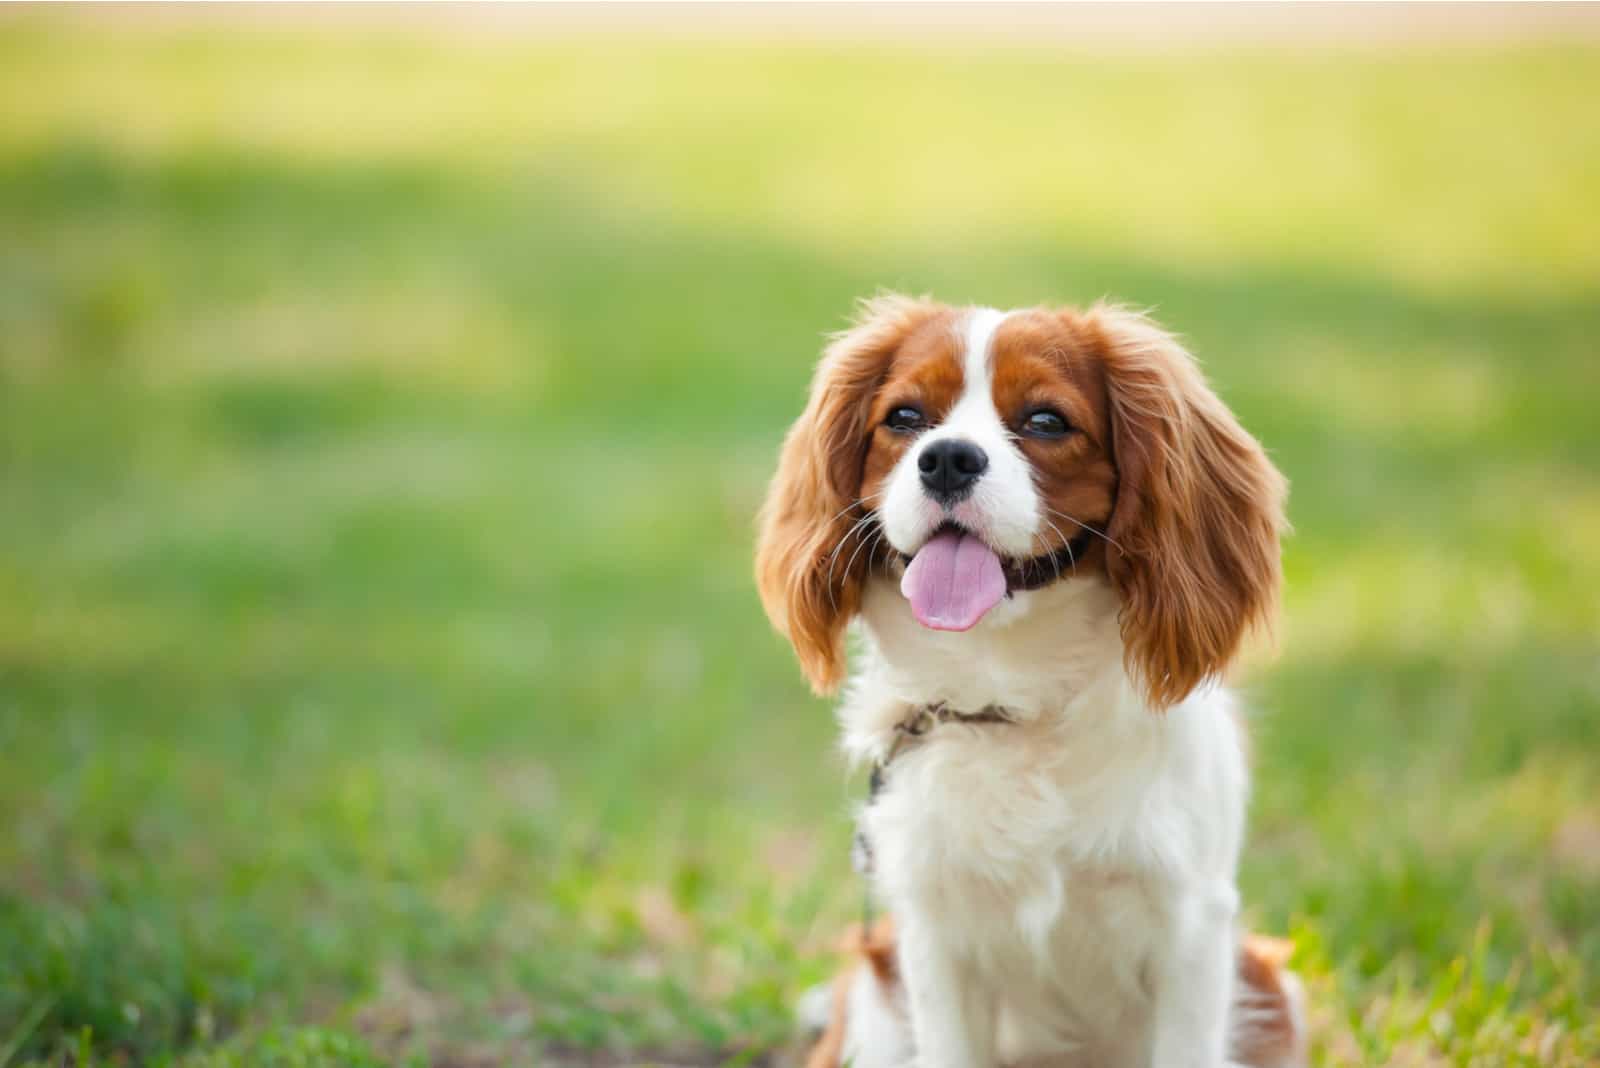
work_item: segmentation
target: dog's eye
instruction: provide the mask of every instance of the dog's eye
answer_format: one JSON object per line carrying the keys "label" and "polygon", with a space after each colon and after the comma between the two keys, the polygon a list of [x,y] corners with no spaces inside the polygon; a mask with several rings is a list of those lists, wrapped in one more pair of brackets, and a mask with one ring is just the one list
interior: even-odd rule
{"label": "dog's eye", "polygon": [[1041,409],[1028,413],[1023,422],[1023,432],[1030,436],[1044,438],[1054,438],[1064,436],[1071,428],[1065,418],[1057,412],[1047,409]]}
{"label": "dog's eye", "polygon": [[922,412],[918,408],[907,406],[901,406],[891,410],[884,422],[887,427],[896,432],[908,432],[922,428],[925,424]]}

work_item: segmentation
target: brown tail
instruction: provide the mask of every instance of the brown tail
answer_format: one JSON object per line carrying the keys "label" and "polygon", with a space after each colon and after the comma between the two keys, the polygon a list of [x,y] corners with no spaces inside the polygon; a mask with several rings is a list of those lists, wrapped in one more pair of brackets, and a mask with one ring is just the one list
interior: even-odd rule
{"label": "brown tail", "polygon": [[1306,1043],[1304,994],[1297,976],[1285,967],[1294,946],[1286,940],[1251,933],[1242,940],[1238,955],[1238,977],[1230,1029],[1230,1055],[1234,1061],[1257,1068],[1290,1068],[1304,1064]]}

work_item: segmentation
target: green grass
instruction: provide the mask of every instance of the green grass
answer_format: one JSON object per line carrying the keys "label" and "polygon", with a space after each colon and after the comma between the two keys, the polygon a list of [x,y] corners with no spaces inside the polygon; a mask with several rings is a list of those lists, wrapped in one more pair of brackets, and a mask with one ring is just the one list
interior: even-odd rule
{"label": "green grass", "polygon": [[1600,1059],[1600,440],[1593,409],[1600,392],[1600,52],[1575,46],[1480,52],[1238,53],[1109,59],[1038,50],[504,41],[339,30],[302,34],[137,33],[15,17],[0,25],[0,1064],[556,1063],[587,1048],[754,1058],[785,1041],[791,998],[830,970],[829,942],[859,902],[847,862],[849,784],[832,753],[832,723],[763,621],[747,575],[752,513],[824,332],[880,286],[1003,304],[1119,297],[1149,307],[1192,342],[1221,390],[1294,481],[1283,650],[1245,680],[1257,714],[1258,787],[1243,883],[1251,923],[1293,933],[1314,1000],[1319,1064],[1578,1065]]}

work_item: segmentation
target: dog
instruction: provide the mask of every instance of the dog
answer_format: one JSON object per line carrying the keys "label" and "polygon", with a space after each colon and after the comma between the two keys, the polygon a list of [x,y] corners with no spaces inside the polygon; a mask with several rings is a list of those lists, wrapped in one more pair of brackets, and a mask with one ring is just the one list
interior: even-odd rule
{"label": "dog", "polygon": [[1244,729],[1222,677],[1251,630],[1270,628],[1278,598],[1286,481],[1211,389],[1180,342],[1145,316],[1115,307],[1002,311],[889,295],[864,302],[856,321],[825,348],[804,411],[788,433],[760,516],[755,577],[765,609],[819,695],[845,683],[848,630],[858,646],[839,713],[846,755],[872,767],[873,795],[858,813],[859,850],[875,896],[894,915],[894,935],[861,933],[858,974],[829,1013],[836,1058],[860,1068],[913,1064],[926,1068],[1284,1065],[1300,1063],[1305,1039],[1296,982],[1282,958],[1240,938],[1235,874],[1243,839],[1248,779]]}

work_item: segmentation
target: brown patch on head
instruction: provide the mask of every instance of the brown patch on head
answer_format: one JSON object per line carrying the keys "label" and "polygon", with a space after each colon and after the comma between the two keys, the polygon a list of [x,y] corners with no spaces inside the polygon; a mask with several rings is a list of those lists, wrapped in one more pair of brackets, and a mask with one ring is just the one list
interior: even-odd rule
{"label": "brown patch on head", "polygon": [[961,337],[958,330],[960,314],[955,309],[943,308],[907,336],[895,352],[884,379],[872,401],[867,422],[871,429],[860,492],[869,505],[875,505],[890,473],[917,435],[897,432],[884,423],[896,408],[911,407],[920,411],[929,426],[941,423],[960,398],[964,385]]}
{"label": "brown patch on head", "polygon": [[844,670],[843,633],[855,613],[870,560],[856,540],[866,535],[861,502],[863,470],[876,435],[869,436],[871,407],[903,344],[928,332],[935,320],[950,316],[948,308],[923,300],[888,295],[865,303],[855,325],[830,343],[813,378],[808,405],[785,439],[778,467],[761,512],[755,575],[763,604],[775,627],[789,639],[814,690],[822,694],[836,689]]}
{"label": "brown patch on head", "polygon": [[[1033,470],[1045,520],[1034,551],[1039,555],[1054,553],[1075,541],[1084,549],[1072,562],[1077,570],[1103,567],[1105,541],[1091,532],[1104,532],[1114,502],[1117,474],[1112,458],[1104,374],[1096,352],[1080,334],[1073,314],[1033,310],[1010,315],[996,331],[991,345],[992,397],[999,419],[1017,435],[1015,442]],[[1050,411],[1064,418],[1069,431],[1060,437],[1033,436],[1026,431],[1030,415]]]}

